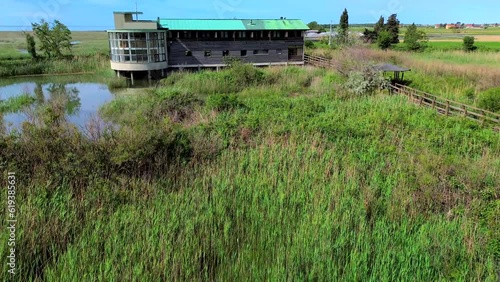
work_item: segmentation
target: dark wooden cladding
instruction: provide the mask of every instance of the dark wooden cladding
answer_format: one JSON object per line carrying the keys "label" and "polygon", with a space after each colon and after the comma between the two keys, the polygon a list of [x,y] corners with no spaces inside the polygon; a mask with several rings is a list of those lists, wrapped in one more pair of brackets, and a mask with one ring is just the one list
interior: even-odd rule
{"label": "dark wooden cladding", "polygon": [[[215,41],[172,38],[168,40],[168,54],[170,66],[185,65],[213,65],[224,64],[224,58],[223,54],[229,53],[229,56],[238,58],[247,63],[272,63],[303,62],[303,48],[304,42],[303,38],[297,38],[285,40],[249,40],[245,41],[239,40],[221,40]],[[289,54],[289,48],[296,48],[298,50]],[[246,50],[246,55],[241,53]],[[208,50],[210,52],[208,57],[207,54]]]}

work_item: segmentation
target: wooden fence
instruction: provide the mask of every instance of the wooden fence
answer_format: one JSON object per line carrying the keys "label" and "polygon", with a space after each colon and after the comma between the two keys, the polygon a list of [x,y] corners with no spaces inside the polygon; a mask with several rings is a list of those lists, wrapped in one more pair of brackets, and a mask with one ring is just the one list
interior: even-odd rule
{"label": "wooden fence", "polygon": [[[448,116],[453,115],[462,116],[478,122],[482,124],[488,123],[493,125],[496,131],[500,131],[500,114],[489,111],[443,98],[400,84],[397,83],[390,85],[389,90],[393,93],[398,93],[407,96],[410,101],[422,106],[433,108],[439,113]],[[304,60],[306,64],[308,64],[319,67],[335,69],[334,63],[329,59],[317,56],[305,55]]]}
{"label": "wooden fence", "polygon": [[453,115],[462,116],[481,123],[481,124],[488,123],[495,125],[497,130],[500,123],[500,114],[457,102],[430,94],[401,84],[396,83],[390,86],[390,91],[398,93],[407,96],[410,101],[419,105],[429,107],[437,110],[438,113],[448,116]]}
{"label": "wooden fence", "polygon": [[333,68],[335,67],[332,61],[332,60],[322,57],[318,56],[308,55],[304,55],[304,60],[305,64],[309,64],[314,66],[328,68]]}

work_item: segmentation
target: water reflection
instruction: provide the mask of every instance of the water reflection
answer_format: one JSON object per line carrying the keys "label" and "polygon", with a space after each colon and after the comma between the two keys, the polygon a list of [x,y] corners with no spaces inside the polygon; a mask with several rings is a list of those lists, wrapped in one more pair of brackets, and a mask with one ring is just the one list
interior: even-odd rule
{"label": "water reflection", "polygon": [[26,110],[19,112],[3,113],[3,124],[8,132],[15,128],[20,129],[23,122],[29,119],[38,111],[49,104],[54,104],[63,109],[66,115],[66,119],[81,128],[84,128],[92,117],[98,115],[98,109],[104,104],[113,99],[113,95],[105,84],[95,83],[64,83],[60,82],[56,83],[36,82],[22,82],[0,87],[0,100],[4,100],[21,95],[25,93],[35,98],[33,104]]}

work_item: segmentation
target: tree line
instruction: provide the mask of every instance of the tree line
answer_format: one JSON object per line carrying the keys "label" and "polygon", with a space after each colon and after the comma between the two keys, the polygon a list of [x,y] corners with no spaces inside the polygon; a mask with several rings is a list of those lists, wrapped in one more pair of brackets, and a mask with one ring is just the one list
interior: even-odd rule
{"label": "tree line", "polygon": [[[379,20],[373,25],[373,29],[365,28],[362,37],[365,43],[376,44],[381,50],[386,50],[401,42],[399,38],[401,24],[397,17],[397,14],[393,14],[388,17],[386,22],[384,17],[380,16]],[[417,27],[416,23],[412,23],[406,30],[403,41],[403,49],[409,51],[422,51],[428,47],[428,38],[425,32]],[[347,9],[344,9],[340,17],[339,24],[336,24],[335,27],[338,33],[336,37],[336,42],[338,46],[350,45],[352,41],[349,35],[349,17]],[[477,46],[474,45],[475,41],[474,37],[466,36],[463,40],[463,49],[468,52],[477,50]],[[311,30],[318,30],[320,33],[326,31],[326,25],[320,25],[316,20],[307,24]],[[312,44],[306,44],[307,46]]]}

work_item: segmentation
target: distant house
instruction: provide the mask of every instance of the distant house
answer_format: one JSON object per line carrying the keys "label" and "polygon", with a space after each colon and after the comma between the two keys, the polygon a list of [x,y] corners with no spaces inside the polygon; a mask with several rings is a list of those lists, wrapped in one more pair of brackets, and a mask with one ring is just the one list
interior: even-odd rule
{"label": "distant house", "polygon": [[460,26],[456,24],[447,24],[446,27],[446,29],[458,29]]}
{"label": "distant house", "polygon": [[435,29],[437,29],[441,28],[441,24],[435,24]]}
{"label": "distant house", "polygon": [[467,24],[466,23],[465,28],[470,29],[480,29],[484,28],[484,25],[472,24]]}

